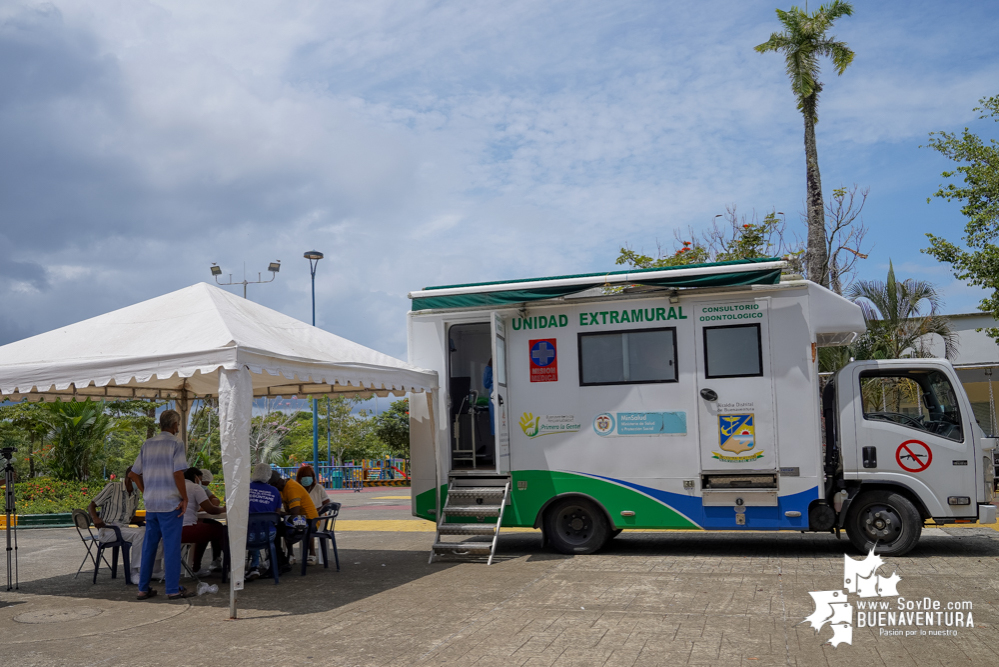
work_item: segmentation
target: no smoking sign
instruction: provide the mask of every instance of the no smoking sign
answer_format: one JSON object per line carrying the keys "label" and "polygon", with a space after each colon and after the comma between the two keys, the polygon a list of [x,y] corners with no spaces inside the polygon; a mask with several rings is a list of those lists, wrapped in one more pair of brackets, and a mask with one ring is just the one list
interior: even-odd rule
{"label": "no smoking sign", "polygon": [[927,469],[932,462],[932,452],[928,446],[923,442],[918,440],[908,440],[899,445],[896,451],[896,460],[900,467],[904,470],[911,473],[918,473]]}

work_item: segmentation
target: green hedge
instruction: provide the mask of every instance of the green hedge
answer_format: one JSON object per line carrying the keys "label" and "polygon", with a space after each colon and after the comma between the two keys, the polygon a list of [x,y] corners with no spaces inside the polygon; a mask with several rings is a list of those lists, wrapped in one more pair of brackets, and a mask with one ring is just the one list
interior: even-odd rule
{"label": "green hedge", "polygon": [[91,499],[103,488],[105,481],[99,480],[94,482],[62,481],[45,477],[39,477],[15,484],[15,500],[18,514],[49,514],[69,512],[76,508],[86,509]]}
{"label": "green hedge", "polygon": [[[62,481],[46,477],[38,477],[22,482],[15,483],[15,498],[18,515],[67,513],[75,509],[86,509],[91,501],[104,487],[109,482],[100,479],[86,482],[76,481]],[[219,481],[209,487],[215,495],[224,501],[225,496],[224,485]],[[144,505],[140,494],[137,509],[143,509]]]}

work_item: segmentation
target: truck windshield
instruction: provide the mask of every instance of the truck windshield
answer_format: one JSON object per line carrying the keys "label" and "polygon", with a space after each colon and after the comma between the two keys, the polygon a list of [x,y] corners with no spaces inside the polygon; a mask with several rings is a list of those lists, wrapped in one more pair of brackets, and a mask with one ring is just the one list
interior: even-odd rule
{"label": "truck windshield", "polygon": [[917,369],[892,371],[875,371],[862,373],[860,381],[864,415],[865,419],[891,422],[908,428],[932,433],[951,440],[960,441],[964,438],[956,394],[951,383],[945,374],[937,370]]}

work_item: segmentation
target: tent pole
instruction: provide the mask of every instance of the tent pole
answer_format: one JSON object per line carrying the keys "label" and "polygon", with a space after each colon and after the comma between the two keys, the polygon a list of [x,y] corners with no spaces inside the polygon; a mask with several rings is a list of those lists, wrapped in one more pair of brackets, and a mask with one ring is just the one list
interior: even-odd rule
{"label": "tent pole", "polygon": [[176,402],[179,411],[181,416],[181,438],[184,444],[185,452],[186,457],[188,442],[188,421],[190,405],[188,398],[187,383],[185,378],[180,397]]}

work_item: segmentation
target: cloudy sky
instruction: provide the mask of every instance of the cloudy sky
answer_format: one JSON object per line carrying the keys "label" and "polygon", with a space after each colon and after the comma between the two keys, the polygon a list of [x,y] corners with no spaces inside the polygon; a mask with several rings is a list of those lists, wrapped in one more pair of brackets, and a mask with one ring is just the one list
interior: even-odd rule
{"label": "cloudy sky", "polygon": [[[460,2],[393,0],[231,3],[56,0],[52,2],[0,2],[0,344],[206,280],[213,261],[240,280],[279,258],[284,265],[275,283],[249,287],[249,298],[304,320],[309,318],[309,276],[302,252],[314,248],[326,253],[316,276],[319,326],[404,359],[406,292],[428,285],[607,270],[624,243],[645,251],[672,240],[674,228],[702,228],[732,203],[745,211],[782,210],[796,226],[804,195],[802,128],[779,56],[751,50],[777,28],[773,2],[555,1]],[[890,258],[901,275],[933,279],[945,292],[949,313],[973,310],[979,296],[954,281],[947,269],[921,253],[927,231],[959,238],[963,223],[956,206],[927,201],[948,163],[922,145],[932,130],[959,130],[967,124],[994,137],[997,125],[974,120],[978,98],[999,93],[999,19],[991,3],[860,2],[835,31],[858,55],[842,78],[826,71],[817,133],[825,192],[854,182],[872,189],[864,216],[872,248],[861,277],[882,279]]]}

